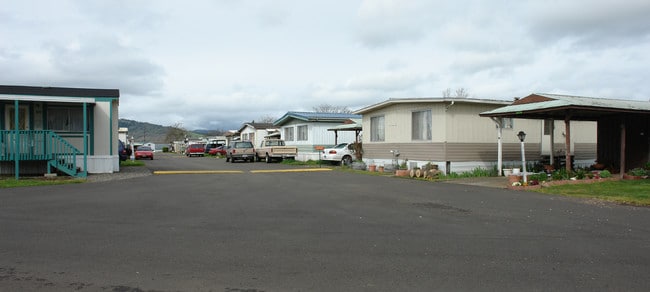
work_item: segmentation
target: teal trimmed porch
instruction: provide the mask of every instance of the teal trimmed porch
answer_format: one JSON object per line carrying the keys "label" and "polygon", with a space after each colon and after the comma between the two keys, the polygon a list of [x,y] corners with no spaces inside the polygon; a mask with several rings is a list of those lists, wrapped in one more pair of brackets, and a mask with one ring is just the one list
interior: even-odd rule
{"label": "teal trimmed porch", "polygon": [[[87,176],[86,166],[87,154],[80,151],[66,140],[54,132],[46,130],[0,130],[0,163],[5,166],[13,163],[15,176],[19,179],[21,162],[36,162],[40,161],[45,163],[45,168],[42,173],[51,173],[54,171],[58,171],[73,177],[82,178]],[[77,156],[83,156],[83,165],[77,165]],[[84,144],[88,137],[84,136]]]}

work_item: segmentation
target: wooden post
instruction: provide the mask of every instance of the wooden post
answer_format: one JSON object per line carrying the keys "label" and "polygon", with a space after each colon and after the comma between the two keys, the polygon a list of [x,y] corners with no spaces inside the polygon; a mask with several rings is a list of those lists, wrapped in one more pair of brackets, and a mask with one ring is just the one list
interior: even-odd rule
{"label": "wooden post", "polygon": [[623,177],[625,173],[626,165],[626,126],[625,121],[621,121],[620,148],[620,170],[619,172],[620,178],[624,178]]}

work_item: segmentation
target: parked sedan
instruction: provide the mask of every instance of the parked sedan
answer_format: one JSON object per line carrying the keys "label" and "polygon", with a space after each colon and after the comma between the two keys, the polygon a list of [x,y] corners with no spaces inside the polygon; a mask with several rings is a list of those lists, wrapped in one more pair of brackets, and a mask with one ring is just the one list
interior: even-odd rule
{"label": "parked sedan", "polygon": [[212,148],[209,150],[209,154],[212,155],[219,155],[226,156],[226,150],[225,146],[217,146],[219,147]]}
{"label": "parked sedan", "polygon": [[148,146],[140,146],[136,148],[135,153],[135,158],[138,159],[143,158],[148,158],[151,160],[155,159],[154,158],[154,152],[152,148]]}
{"label": "parked sedan", "polygon": [[355,154],[354,145],[353,143],[342,143],[330,148],[328,148],[323,150],[321,159],[325,161],[335,162],[339,162],[343,165],[351,165],[352,161]]}

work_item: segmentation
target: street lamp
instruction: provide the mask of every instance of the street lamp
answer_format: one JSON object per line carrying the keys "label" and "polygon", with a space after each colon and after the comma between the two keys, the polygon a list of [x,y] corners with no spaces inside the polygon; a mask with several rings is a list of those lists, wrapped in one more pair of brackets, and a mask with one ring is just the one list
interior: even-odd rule
{"label": "street lamp", "polygon": [[519,133],[517,135],[521,143],[521,149],[522,163],[523,177],[524,185],[527,185],[527,174],[526,165],[525,152],[524,141],[526,136],[525,132],[521,131],[519,131]]}

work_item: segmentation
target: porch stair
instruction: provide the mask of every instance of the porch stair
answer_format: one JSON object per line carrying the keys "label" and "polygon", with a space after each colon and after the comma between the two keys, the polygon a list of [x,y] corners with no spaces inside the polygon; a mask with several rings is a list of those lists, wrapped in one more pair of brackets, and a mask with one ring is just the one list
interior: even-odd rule
{"label": "porch stair", "polygon": [[[87,172],[80,169],[76,162],[78,156],[83,154],[76,148],[63,138],[52,131],[26,130],[17,131],[5,130],[0,132],[0,161],[13,161],[17,160],[22,161],[47,161],[47,174],[51,173],[53,169],[70,176],[82,178],[87,176]],[[18,145],[14,142],[18,139]]]}

